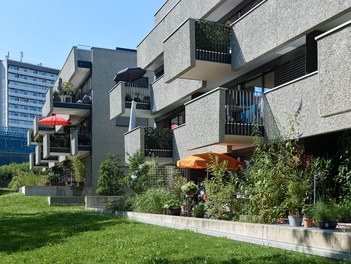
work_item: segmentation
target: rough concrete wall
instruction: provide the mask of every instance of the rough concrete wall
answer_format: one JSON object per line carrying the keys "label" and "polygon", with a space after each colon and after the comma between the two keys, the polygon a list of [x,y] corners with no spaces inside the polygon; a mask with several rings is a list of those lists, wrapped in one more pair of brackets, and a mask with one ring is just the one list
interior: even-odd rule
{"label": "rough concrete wall", "polygon": [[210,92],[203,96],[193,100],[185,106],[186,120],[186,124],[178,127],[173,130],[173,156],[174,162],[180,159],[193,154],[207,152],[226,152],[226,145],[213,145],[223,141],[225,134],[225,111],[224,107],[225,103],[225,89],[219,88]]}
{"label": "rough concrete wall", "polygon": [[166,1],[162,7],[158,10],[154,17],[154,21],[155,25],[161,21],[166,16],[168,12],[170,12],[173,7],[180,2],[182,1],[180,0],[166,0]]}
{"label": "rough concrete wall", "polygon": [[77,66],[76,60],[77,58],[77,48],[75,47],[73,47],[68,56],[62,68],[56,81],[55,82],[54,87],[58,87],[60,77],[64,81],[69,81],[75,70],[76,72]]}
{"label": "rough concrete wall", "polygon": [[313,74],[272,91],[266,94],[266,101],[264,106],[265,126],[266,135],[271,139],[278,135],[285,135],[291,131],[291,126],[289,123],[294,117],[295,112],[301,105],[301,110],[297,120],[299,124],[297,128],[302,137],[304,137],[333,132],[349,129],[351,121],[351,105],[349,101],[351,94],[348,88],[351,86],[350,73],[351,52],[350,38],[351,26],[327,36],[318,41],[318,53],[319,69],[318,73]]}
{"label": "rough concrete wall", "polygon": [[233,28],[232,45],[232,66],[234,70],[245,64],[255,59],[293,39],[304,35],[318,25],[346,10],[350,10],[351,6],[351,1],[340,1],[321,0],[317,2],[314,0],[268,0],[245,17],[234,24]]}
{"label": "rough concrete wall", "polygon": [[152,89],[154,101],[152,112],[158,112],[171,105],[179,100],[184,98],[204,87],[205,85],[203,81],[191,80],[182,79],[178,79],[168,84],[164,82],[164,78],[162,77],[152,84]]}
{"label": "rough concrete wall", "polygon": [[109,93],[110,116],[110,118],[111,120],[119,116],[125,112],[125,84],[122,82],[121,82],[112,89]]}
{"label": "rough concrete wall", "polygon": [[108,153],[115,153],[121,161],[120,164],[124,165],[124,134],[128,129],[125,127],[117,127],[114,120],[110,120],[109,92],[115,84],[113,80],[116,73],[117,72],[127,67],[136,67],[136,52],[110,50],[97,48],[92,48],[92,75],[91,79],[92,99],[92,111],[91,115],[92,119],[92,187],[94,192],[95,192],[97,184],[99,165],[105,160]]}
{"label": "rough concrete wall", "polygon": [[350,111],[351,111],[351,63],[351,25],[342,30],[331,35],[326,36],[318,41],[318,57],[320,89],[321,93],[319,99],[320,112],[321,116],[328,116]]}
{"label": "rough concrete wall", "polygon": [[53,110],[53,88],[51,87],[49,87],[45,97],[45,102],[42,109],[42,115],[43,117],[47,117],[47,116],[51,115],[51,114]]}
{"label": "rough concrete wall", "polygon": [[170,37],[165,40],[164,45],[164,62],[165,74],[164,76],[165,82],[169,82],[173,80],[180,74],[190,68],[194,67],[196,63],[195,60],[195,20],[187,20],[184,24],[173,33]]}
{"label": "rough concrete wall", "polygon": [[139,151],[141,148],[143,151],[144,147],[144,129],[139,127],[140,128],[135,129],[132,131],[126,134],[125,135],[125,160],[127,163],[128,155],[132,155]]}
{"label": "rough concrete wall", "polygon": [[176,5],[174,9],[163,18],[159,23],[138,46],[138,66],[143,68],[147,68],[151,63],[163,53],[163,41],[178,27],[189,17],[197,19],[203,17],[205,14],[219,3],[222,2],[219,0],[183,0],[178,4]]}

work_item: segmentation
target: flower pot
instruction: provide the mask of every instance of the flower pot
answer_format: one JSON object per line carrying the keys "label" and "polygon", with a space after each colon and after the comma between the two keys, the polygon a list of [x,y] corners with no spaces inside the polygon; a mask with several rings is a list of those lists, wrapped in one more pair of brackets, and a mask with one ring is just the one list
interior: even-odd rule
{"label": "flower pot", "polygon": [[302,223],[303,217],[299,216],[291,215],[288,216],[289,221],[289,225],[291,226],[298,227],[302,225]]}
{"label": "flower pot", "polygon": [[194,190],[190,190],[186,192],[186,195],[190,196],[194,195],[195,191]]}
{"label": "flower pot", "polygon": [[304,227],[308,227],[309,228],[314,226],[314,221],[312,219],[304,218]]}
{"label": "flower pot", "polygon": [[319,227],[321,229],[335,229],[337,225],[337,222],[335,221],[318,221],[317,223],[317,227]]}
{"label": "flower pot", "polygon": [[180,207],[178,208],[167,208],[167,215],[174,215],[179,216],[181,213],[181,209]]}

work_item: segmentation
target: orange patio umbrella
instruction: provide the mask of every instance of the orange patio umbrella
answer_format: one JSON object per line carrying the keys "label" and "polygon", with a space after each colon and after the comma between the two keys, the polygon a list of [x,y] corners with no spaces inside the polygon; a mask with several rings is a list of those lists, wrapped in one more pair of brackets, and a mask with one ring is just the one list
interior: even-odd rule
{"label": "orange patio umbrella", "polygon": [[206,169],[207,164],[211,164],[211,156],[215,156],[218,157],[218,160],[221,164],[223,161],[227,161],[227,170],[237,170],[243,168],[244,168],[244,163],[236,159],[226,155],[218,153],[207,152],[205,153],[195,154],[191,156],[186,157],[177,161],[176,165],[180,168],[199,169]]}

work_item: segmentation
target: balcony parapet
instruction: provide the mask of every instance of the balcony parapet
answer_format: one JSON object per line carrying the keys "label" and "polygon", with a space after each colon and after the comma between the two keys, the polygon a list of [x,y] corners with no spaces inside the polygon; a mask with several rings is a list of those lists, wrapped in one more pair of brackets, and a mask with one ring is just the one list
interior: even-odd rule
{"label": "balcony parapet", "polygon": [[168,83],[173,81],[177,78],[208,81],[215,77],[218,79],[231,73],[231,29],[222,24],[214,22],[202,20],[188,19],[182,24],[170,35],[164,41],[164,68],[168,70],[165,71],[165,81]]}
{"label": "balcony parapet", "polygon": [[166,128],[139,127],[138,127],[133,130],[125,133],[125,141],[126,161],[128,154],[132,155],[141,149],[145,156],[153,157],[166,158],[172,158],[173,138],[173,130]]}
{"label": "balcony parapet", "polygon": [[131,108],[132,99],[137,102],[136,109],[145,110],[147,111],[138,111],[137,115],[150,115],[151,103],[151,95],[149,86],[142,86],[131,83],[121,81],[114,86],[110,91],[110,119],[112,119],[121,116],[129,116],[129,111],[125,110]]}

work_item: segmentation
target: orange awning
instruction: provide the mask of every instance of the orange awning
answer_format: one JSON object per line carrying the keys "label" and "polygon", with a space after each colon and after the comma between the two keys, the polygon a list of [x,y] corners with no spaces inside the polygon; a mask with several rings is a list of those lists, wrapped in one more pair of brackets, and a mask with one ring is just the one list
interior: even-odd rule
{"label": "orange awning", "polygon": [[207,164],[210,164],[211,160],[210,156],[217,156],[220,163],[224,162],[222,161],[227,161],[227,170],[237,170],[244,167],[244,163],[236,159],[226,155],[218,153],[207,152],[207,153],[194,154],[194,155],[186,157],[182,159],[177,161],[176,165],[180,168],[201,169],[206,169]]}

